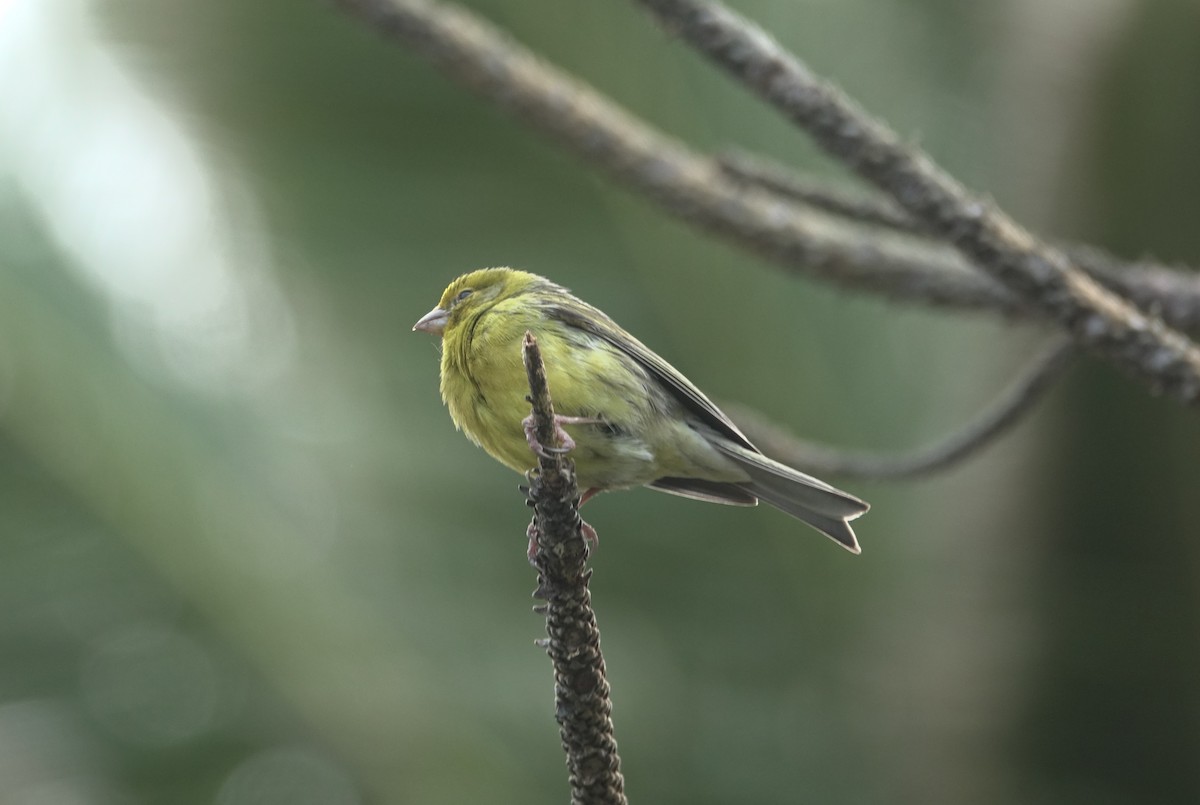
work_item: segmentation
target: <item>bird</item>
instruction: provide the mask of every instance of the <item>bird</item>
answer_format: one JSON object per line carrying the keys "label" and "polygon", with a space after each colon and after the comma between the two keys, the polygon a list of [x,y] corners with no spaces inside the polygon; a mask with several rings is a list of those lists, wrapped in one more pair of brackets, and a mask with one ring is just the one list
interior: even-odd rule
{"label": "bird", "polygon": [[602,312],[543,276],[507,267],[491,267],[465,273],[448,284],[436,306],[417,321],[412,330],[441,337],[440,393],[456,427],[497,461],[522,474],[534,463],[531,451],[542,452],[531,427],[528,380],[522,359],[522,341],[527,330],[538,340],[554,405],[561,444],[572,453],[582,504],[599,492],[643,487],[708,502],[744,506],[765,502],[813,527],[855,555],[861,550],[850,522],[870,509],[866,501],[764,455],[707,396],[678,370]]}

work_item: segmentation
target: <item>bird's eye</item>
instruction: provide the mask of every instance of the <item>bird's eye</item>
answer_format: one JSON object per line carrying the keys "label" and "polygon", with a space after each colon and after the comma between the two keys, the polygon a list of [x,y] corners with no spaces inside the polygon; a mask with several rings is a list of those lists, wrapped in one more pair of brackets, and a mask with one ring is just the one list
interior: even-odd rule
{"label": "bird's eye", "polygon": [[460,302],[464,300],[468,297],[473,293],[473,289],[463,289],[455,298],[455,303]]}

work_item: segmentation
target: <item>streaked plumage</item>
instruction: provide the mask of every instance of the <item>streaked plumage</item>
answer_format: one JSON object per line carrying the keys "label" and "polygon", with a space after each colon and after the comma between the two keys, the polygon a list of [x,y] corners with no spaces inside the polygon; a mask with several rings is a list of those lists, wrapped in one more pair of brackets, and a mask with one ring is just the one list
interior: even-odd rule
{"label": "streaked plumage", "polygon": [[641,486],[716,503],[755,505],[760,499],[804,521],[856,554],[860,549],[848,522],[869,509],[862,500],[764,456],[704,394],[677,370],[601,312],[545,278],[509,268],[489,268],[462,275],[448,286],[437,305],[413,329],[442,335],[441,394],[457,427],[500,462],[521,473],[534,464],[521,422],[529,413],[527,380],[522,361],[521,340],[527,330],[538,338],[557,415],[597,419],[601,424],[564,425],[576,444],[572,454],[580,488],[599,491]]}

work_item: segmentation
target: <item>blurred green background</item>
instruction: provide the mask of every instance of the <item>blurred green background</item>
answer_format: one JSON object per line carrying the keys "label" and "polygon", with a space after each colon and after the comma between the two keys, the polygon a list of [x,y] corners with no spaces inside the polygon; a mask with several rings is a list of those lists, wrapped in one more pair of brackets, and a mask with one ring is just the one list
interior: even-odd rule
{"label": "blurred green background", "polygon": [[[791,277],[688,229],[614,187],[324,1],[12,0],[0,4],[0,803],[286,803],[563,803],[568,795],[539,618],[532,613],[519,479],[456,434],[437,396],[437,345],[408,329],[458,272],[505,263],[552,276],[615,317],[716,397],[751,403],[803,434],[835,445],[896,451],[928,442],[982,408],[1044,336],[1033,327],[896,306]],[[875,504],[858,526],[865,553],[855,559],[774,510],[714,507],[645,491],[605,496],[588,507],[602,540],[592,586],[614,693],[616,730],[634,803],[1189,803],[1200,801],[1200,461],[1196,416],[1085,360],[1028,421],[969,464],[920,483],[835,480]],[[736,4],[955,172],[1038,230],[1091,241],[1125,254],[1200,264],[1195,188],[1200,185],[1200,7],[1190,0],[1006,0],[985,4],[925,0],[744,0]],[[749,147],[831,179],[842,175],[797,135],[623,2],[480,0],[469,5],[526,43],[699,148]]]}

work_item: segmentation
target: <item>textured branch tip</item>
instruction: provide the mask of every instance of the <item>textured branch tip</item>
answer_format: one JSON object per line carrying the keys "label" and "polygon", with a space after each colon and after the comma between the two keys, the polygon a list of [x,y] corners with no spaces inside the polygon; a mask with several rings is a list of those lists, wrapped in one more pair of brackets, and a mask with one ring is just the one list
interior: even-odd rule
{"label": "textured branch tip", "polygon": [[522,347],[532,406],[529,424],[536,443],[547,449],[533,450],[538,465],[529,472],[527,498],[535,513],[529,531],[532,542],[530,554],[539,575],[535,596],[546,602],[536,610],[545,614],[548,638],[539,642],[551,657],[555,678],[555,715],[567,760],[573,805],[625,805],[624,784],[612,725],[610,691],[600,647],[600,634],[590,602],[588,548],[582,532],[573,462],[562,452],[544,365],[536,339],[527,331]]}
{"label": "textured branch tip", "polygon": [[[554,579],[579,576],[583,571],[588,554],[588,547],[583,537],[577,502],[579,494],[574,474],[574,466],[561,445],[543,361],[536,339],[530,332],[526,332],[522,346],[522,354],[530,389],[531,414],[526,423],[527,434],[540,449],[530,448],[538,464],[527,475],[529,481],[528,502],[535,512],[529,531],[532,541],[530,556],[540,571],[550,570]],[[552,563],[553,567],[543,568],[545,563]]]}

